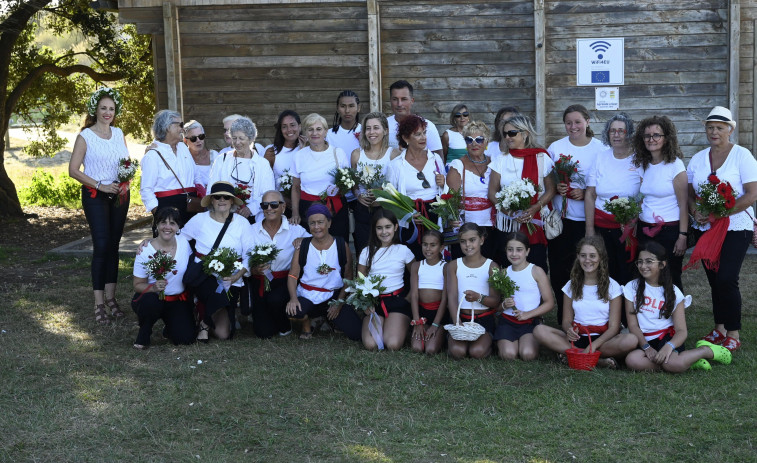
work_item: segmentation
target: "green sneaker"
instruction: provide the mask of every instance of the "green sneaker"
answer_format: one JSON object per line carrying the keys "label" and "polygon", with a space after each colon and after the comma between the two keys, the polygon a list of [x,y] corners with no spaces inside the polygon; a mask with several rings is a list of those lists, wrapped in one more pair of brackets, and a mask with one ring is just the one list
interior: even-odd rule
{"label": "green sneaker", "polygon": [[697,348],[705,346],[709,348],[713,353],[713,360],[719,363],[727,365],[732,362],[732,355],[730,351],[726,348],[722,346],[714,344],[710,342],[704,340],[700,340],[695,343]]}
{"label": "green sneaker", "polygon": [[713,368],[712,367],[708,361],[704,359],[700,359],[691,365],[690,369],[693,370],[698,370],[709,371]]}

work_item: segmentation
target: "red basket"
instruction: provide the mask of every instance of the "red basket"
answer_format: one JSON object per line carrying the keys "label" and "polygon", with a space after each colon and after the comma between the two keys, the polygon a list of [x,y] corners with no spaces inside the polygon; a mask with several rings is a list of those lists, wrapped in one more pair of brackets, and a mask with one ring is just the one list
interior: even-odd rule
{"label": "red basket", "polygon": [[[584,353],[583,349],[575,348],[574,344],[571,340],[571,348],[565,351],[569,367],[573,369],[590,371],[596,367],[598,360],[601,354],[600,351],[595,351],[591,353]],[[586,333],[589,339],[589,348],[592,345],[591,336],[587,328],[577,323],[573,323],[573,327],[578,330],[579,334],[582,331]]]}

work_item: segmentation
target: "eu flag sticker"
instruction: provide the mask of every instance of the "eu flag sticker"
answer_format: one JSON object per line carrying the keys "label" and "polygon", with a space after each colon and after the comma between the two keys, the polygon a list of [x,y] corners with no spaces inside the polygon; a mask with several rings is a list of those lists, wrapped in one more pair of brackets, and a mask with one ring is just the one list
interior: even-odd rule
{"label": "eu flag sticker", "polygon": [[609,74],[609,70],[607,71],[591,71],[591,82],[594,83],[604,83],[609,82],[610,78]]}

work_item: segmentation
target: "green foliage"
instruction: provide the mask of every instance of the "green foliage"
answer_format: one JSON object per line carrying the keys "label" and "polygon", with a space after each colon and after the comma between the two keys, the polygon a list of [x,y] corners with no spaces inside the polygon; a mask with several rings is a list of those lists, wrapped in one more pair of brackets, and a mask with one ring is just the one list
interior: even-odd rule
{"label": "green foliage", "polygon": [[19,195],[22,205],[51,206],[55,206],[77,208],[81,206],[81,184],[67,175],[59,175],[57,178],[41,169],[37,169],[33,175],[31,184],[29,187],[22,189]]}

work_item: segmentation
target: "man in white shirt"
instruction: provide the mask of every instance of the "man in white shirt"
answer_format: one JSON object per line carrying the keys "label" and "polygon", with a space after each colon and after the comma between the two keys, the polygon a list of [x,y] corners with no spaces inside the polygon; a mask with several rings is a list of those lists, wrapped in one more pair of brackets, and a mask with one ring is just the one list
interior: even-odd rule
{"label": "man in white shirt", "polygon": [[[399,143],[397,137],[399,123],[407,116],[413,114],[412,109],[414,102],[412,85],[403,79],[395,82],[389,86],[392,110],[394,114],[388,118],[389,132],[389,145],[393,147],[398,147]],[[442,143],[436,126],[430,121],[426,119],[427,125],[427,148],[441,156],[442,154]]]}

